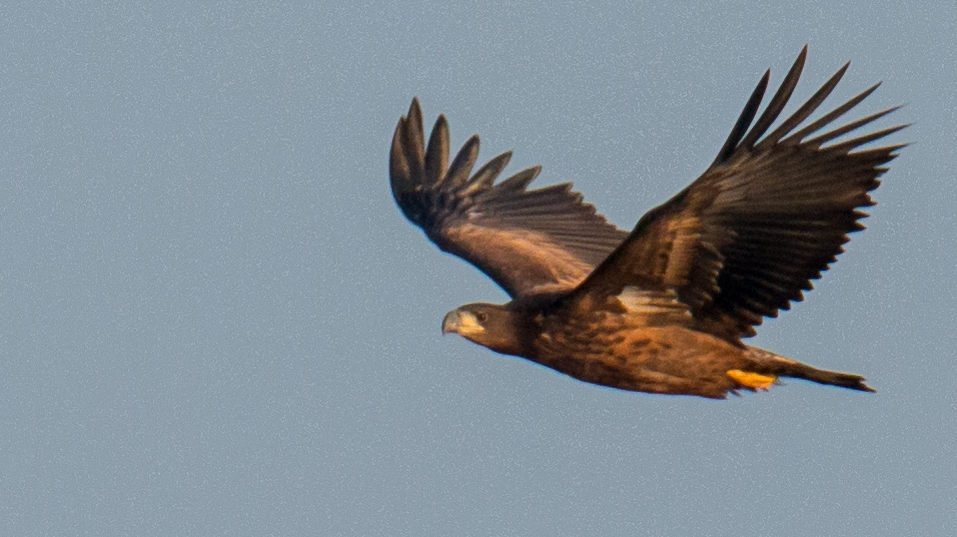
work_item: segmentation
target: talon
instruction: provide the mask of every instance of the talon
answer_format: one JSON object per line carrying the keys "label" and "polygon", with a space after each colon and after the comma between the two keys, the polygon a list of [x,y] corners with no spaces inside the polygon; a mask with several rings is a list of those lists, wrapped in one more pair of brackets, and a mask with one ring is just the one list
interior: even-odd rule
{"label": "talon", "polygon": [[767,390],[777,379],[778,377],[759,374],[751,372],[747,372],[735,369],[727,371],[726,375],[742,386],[756,390]]}

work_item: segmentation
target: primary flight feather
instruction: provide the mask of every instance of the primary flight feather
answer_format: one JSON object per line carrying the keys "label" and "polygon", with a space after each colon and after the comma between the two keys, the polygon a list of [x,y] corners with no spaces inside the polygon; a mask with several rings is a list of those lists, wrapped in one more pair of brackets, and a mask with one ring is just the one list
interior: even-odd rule
{"label": "primary flight feather", "polygon": [[450,312],[443,321],[443,332],[453,332],[500,353],[520,356],[584,381],[634,391],[722,398],[739,390],[766,389],[780,377],[792,377],[869,392],[862,376],[821,370],[742,343],[764,319],[790,307],[836,259],[851,232],[863,229],[861,209],[875,204],[869,194],[902,144],[860,149],[901,129],[903,125],[861,134],[860,129],[897,109],[887,109],[835,128],[833,124],[873,92],[877,84],[801,128],[837,85],[849,65],[844,65],[811,98],[770,132],[796,86],[806,59],[806,46],[763,112],[757,114],[769,81],[769,71],[763,76],[713,163],[698,179],[667,202],[647,212],[629,234],[611,224],[566,183],[533,190],[527,189],[541,168],[529,168],[496,183],[512,153],[501,154],[472,174],[480,149],[478,136],[471,137],[449,164],[449,125],[440,115],[426,144],[421,111],[417,99],[395,129],[390,158],[391,185],[395,200],[407,218],[422,229],[438,247],[475,265],[508,292],[512,299],[507,305],[469,304]]}

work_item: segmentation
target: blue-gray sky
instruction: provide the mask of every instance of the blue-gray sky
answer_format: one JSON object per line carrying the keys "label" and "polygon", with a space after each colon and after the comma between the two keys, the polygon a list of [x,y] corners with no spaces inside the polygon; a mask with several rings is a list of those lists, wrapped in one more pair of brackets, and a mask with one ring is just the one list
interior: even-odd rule
{"label": "blue-gray sky", "polygon": [[[945,535],[957,525],[957,315],[955,153],[957,140],[957,6],[911,2],[817,2],[775,7],[733,0],[722,2],[448,3],[193,3],[42,3],[0,8],[0,535],[617,535]],[[394,207],[387,181],[387,156],[394,123],[417,94],[429,123],[441,112],[448,114],[455,146],[477,131],[483,138],[483,159],[514,148],[511,170],[542,163],[539,185],[570,181],[622,228],[690,182],[711,162],[764,68],[776,85],[806,42],[811,52],[796,99],[806,98],[848,59],[853,64],[829,104],[885,81],[858,114],[906,103],[888,122],[916,122],[893,141],[914,141],[890,167],[867,226],[804,303],[763,326],[753,343],[819,366],[864,373],[880,393],[869,395],[792,381],[769,392],[721,402],[626,393],[584,384],[521,360],[500,356],[439,331],[443,313],[465,302],[505,300],[505,295],[474,268],[435,249]]]}

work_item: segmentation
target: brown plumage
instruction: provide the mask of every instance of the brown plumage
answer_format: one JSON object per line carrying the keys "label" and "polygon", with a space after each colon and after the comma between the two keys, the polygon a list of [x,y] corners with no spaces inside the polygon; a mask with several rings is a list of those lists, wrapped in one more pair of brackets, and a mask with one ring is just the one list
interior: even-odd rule
{"label": "brown plumage", "polygon": [[[872,93],[877,84],[799,130],[835,87],[849,65],[844,65],[807,102],[770,132],[797,84],[806,58],[806,46],[762,114],[754,121],[769,81],[769,71],[763,76],[714,162],[698,179],[667,202],[647,212],[629,234],[614,227],[566,183],[533,190],[526,189],[541,168],[529,168],[496,183],[512,154],[501,154],[472,174],[480,143],[476,135],[469,139],[449,166],[449,123],[440,115],[426,146],[421,112],[417,99],[396,127],[389,165],[393,194],[402,212],[442,249],[474,264],[508,292],[513,300],[506,305],[470,304],[450,312],[443,321],[443,332],[455,332],[494,351],[525,358],[584,381],[626,390],[723,398],[730,392],[768,388],[779,377],[792,377],[869,392],[862,376],[821,370],[742,343],[762,321],[799,300],[842,251],[850,233],[863,229],[861,208],[875,204],[869,195],[901,145],[859,149],[905,127],[901,125],[860,135],[859,129],[897,109],[891,108],[819,134]],[[856,137],[835,143],[836,138],[854,132]]]}

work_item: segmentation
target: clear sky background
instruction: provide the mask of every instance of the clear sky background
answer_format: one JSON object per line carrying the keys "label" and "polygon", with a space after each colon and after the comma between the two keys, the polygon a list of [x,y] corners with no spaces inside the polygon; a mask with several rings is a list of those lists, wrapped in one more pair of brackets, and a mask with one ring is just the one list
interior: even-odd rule
{"label": "clear sky background", "polygon": [[[812,2],[771,8],[750,1],[539,3],[320,2],[313,7],[282,3],[42,3],[0,8],[0,535],[948,535],[957,524],[957,231],[955,177],[957,138],[957,5],[951,2]],[[569,181],[615,223],[629,229],[644,212],[690,183],[711,162],[758,79],[769,66],[775,88],[805,43],[810,57],[795,99],[805,99],[848,59],[854,62],[827,107],[883,80],[855,117],[901,103],[908,106],[880,124],[916,123],[891,141],[912,143],[890,167],[867,226],[804,303],[763,326],[753,343],[815,365],[865,374],[879,393],[871,395],[791,381],[768,392],[720,402],[629,393],[584,384],[530,363],[500,356],[440,331],[442,315],[464,302],[506,300],[480,272],[438,250],[396,210],[388,185],[387,157],[394,124],[417,94],[429,123],[446,112],[456,148],[473,132],[483,135],[482,160],[514,148],[511,171],[542,163],[539,185]]]}

